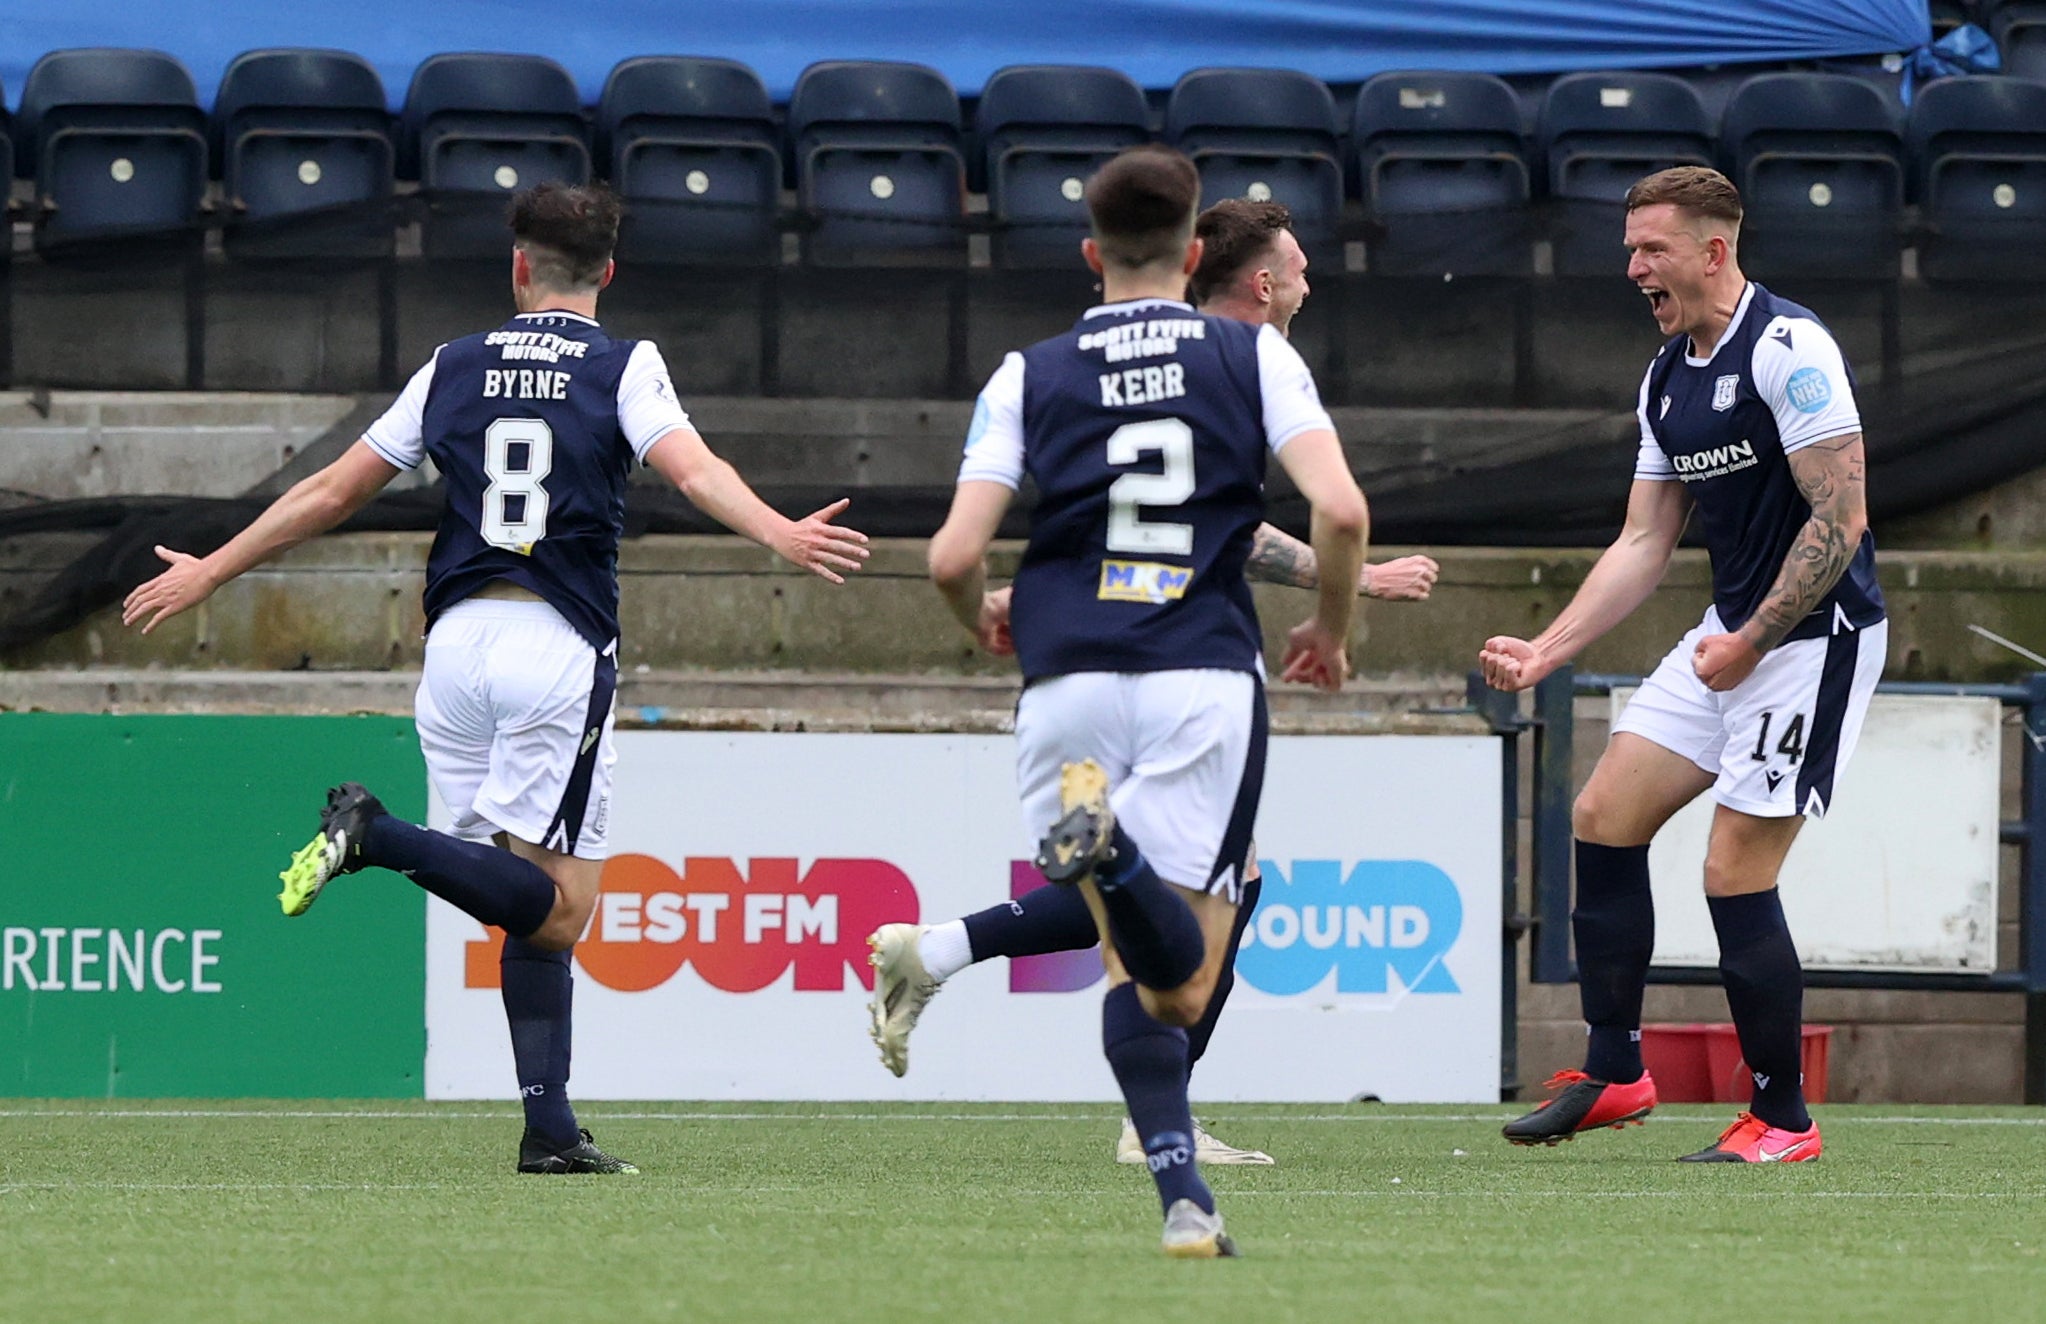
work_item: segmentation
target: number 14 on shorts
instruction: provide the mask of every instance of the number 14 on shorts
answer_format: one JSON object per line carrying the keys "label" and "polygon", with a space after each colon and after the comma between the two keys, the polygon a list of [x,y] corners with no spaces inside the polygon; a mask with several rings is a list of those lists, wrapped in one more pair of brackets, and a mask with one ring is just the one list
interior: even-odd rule
{"label": "number 14 on shorts", "polygon": [[[1798,711],[1783,725],[1773,752],[1786,757],[1789,763],[1794,766],[1802,759],[1805,749],[1807,715]],[[1760,729],[1750,757],[1754,762],[1767,762],[1770,756],[1770,744],[1772,729],[1779,715],[1776,710],[1764,710],[1760,715]]]}

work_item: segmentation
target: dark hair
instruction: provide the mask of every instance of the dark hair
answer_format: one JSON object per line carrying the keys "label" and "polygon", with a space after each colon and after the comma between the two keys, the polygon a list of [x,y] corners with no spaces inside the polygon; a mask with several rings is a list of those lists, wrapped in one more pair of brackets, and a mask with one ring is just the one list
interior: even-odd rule
{"label": "dark hair", "polygon": [[592,290],[599,285],[616,244],[622,210],[620,198],[603,184],[575,185],[544,183],[515,195],[508,218],[517,245],[529,255],[535,284],[564,293]]}
{"label": "dark hair", "polygon": [[1189,280],[1191,299],[1199,305],[1232,284],[1251,264],[1269,251],[1278,233],[1290,229],[1290,211],[1284,204],[1273,201],[1255,201],[1240,198],[1223,200],[1204,210],[1196,219],[1195,234],[1204,244],[1201,260]]}
{"label": "dark hair", "polygon": [[1737,188],[1726,176],[1711,168],[1699,166],[1679,166],[1652,174],[1636,182],[1625,195],[1625,210],[1630,213],[1642,207],[1661,204],[1671,204],[1696,216],[1719,220],[1738,228],[1743,216],[1743,208]]}
{"label": "dark hair", "polygon": [[1190,159],[1171,148],[1149,144],[1124,150],[1101,167],[1086,185],[1085,198],[1092,223],[1093,235],[1105,261],[1126,268],[1140,268],[1182,253],[1192,234],[1194,212],[1198,202],[1200,183],[1197,170]]}

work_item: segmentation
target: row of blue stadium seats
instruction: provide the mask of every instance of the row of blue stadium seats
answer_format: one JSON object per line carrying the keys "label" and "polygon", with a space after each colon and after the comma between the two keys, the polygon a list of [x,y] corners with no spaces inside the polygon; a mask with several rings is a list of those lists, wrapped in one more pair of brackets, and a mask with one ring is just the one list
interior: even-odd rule
{"label": "row of blue stadium seats", "polygon": [[[220,162],[230,251],[245,256],[376,256],[390,250],[395,179],[416,171],[428,209],[423,236],[429,257],[495,256],[503,251],[502,204],[510,190],[543,180],[610,179],[632,206],[626,256],[638,261],[777,261],[785,170],[792,166],[806,255],[818,261],[964,250],[967,187],[985,187],[995,260],[1005,267],[1067,262],[1084,223],[1079,184],[1109,154],[1155,136],[1143,91],[1113,69],[1012,66],[989,79],[967,136],[954,90],[936,71],[909,63],[822,62],[803,73],[781,122],[753,71],[716,58],[639,57],[611,72],[591,130],[568,73],[539,56],[436,55],[416,71],[395,134],[377,74],[355,55],[306,49],[249,52],[229,66],[209,122],[181,65],[157,52],[109,49],[53,52],[31,70],[15,127],[22,168],[36,183],[39,246],[186,232],[206,200],[210,161]],[[1925,86],[1903,121],[1870,82],[1837,74],[1764,73],[1738,86],[1715,124],[1694,88],[1672,75],[1638,72],[1564,75],[1547,88],[1532,145],[1514,92],[1500,79],[1469,73],[1387,73],[1362,85],[1345,133],[1327,86],[1285,70],[1204,69],[1184,75],[1166,102],[1161,135],[1200,164],[1206,201],[1243,195],[1287,202],[1310,249],[1338,240],[1346,195],[1362,198],[1377,270],[1517,271],[1528,259],[1513,239],[1537,196],[1585,209],[1584,224],[1563,226],[1556,269],[1609,272],[1615,249],[1611,211],[1629,182],[1658,167],[1689,162],[1719,164],[1742,186],[1756,230],[1773,239],[1795,269],[1866,275],[1895,253],[1907,198],[1921,204],[1937,267],[1986,263],[2014,245],[2037,251],[2046,225],[2046,84],[2001,77],[1950,78]]]}
{"label": "row of blue stadium seats", "polygon": [[1988,30],[1998,46],[2005,72],[2028,78],[2046,79],[2046,4],[2040,0],[1930,0],[1929,13],[1935,40],[1964,24],[1974,24]]}

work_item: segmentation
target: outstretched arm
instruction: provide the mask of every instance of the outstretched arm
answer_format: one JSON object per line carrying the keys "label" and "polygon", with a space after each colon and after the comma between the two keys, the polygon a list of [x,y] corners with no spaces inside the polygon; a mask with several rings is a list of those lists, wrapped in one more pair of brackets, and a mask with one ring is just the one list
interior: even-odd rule
{"label": "outstretched arm", "polygon": [[1529,688],[1562,665],[1636,609],[1661,582],[1687,519],[1688,500],[1680,482],[1637,479],[1632,485],[1623,533],[1602,555],[1565,609],[1532,641],[1499,635],[1487,640],[1479,656],[1486,682],[1499,690],[1516,691]]}
{"label": "outstretched arm", "polygon": [[1857,553],[1867,528],[1865,497],[1865,456],[1862,435],[1856,432],[1805,446],[1786,457],[1794,479],[1812,512],[1794,540],[1769,594],[1739,631],[1702,639],[1692,662],[1701,680],[1716,692],[1731,689],[1751,674],[1763,654],[1778,644],[1813,611],[1838,582]]}
{"label": "outstretched arm", "polygon": [[1272,524],[1262,522],[1255,531],[1245,568],[1246,577],[1252,580],[1306,589],[1318,586],[1318,568],[1313,549],[1305,542],[1287,534]]}
{"label": "outstretched arm", "polygon": [[[1253,580],[1306,589],[1318,588],[1318,563],[1312,547],[1268,523],[1257,526],[1245,569],[1246,576]],[[1428,599],[1441,568],[1433,559],[1423,555],[1413,555],[1374,565],[1367,562],[1361,568],[1358,590],[1363,596],[1383,600],[1416,601]]]}
{"label": "outstretched arm", "polygon": [[401,472],[359,439],[333,463],[295,484],[227,544],[203,558],[159,546],[154,550],[171,568],[131,592],[124,603],[123,625],[141,622],[144,635],[161,623],[203,601],[222,585],[281,552],[344,522]]}
{"label": "outstretched arm", "polygon": [[766,504],[727,461],[714,454],[693,427],[673,427],[647,452],[646,463],[672,482],[690,502],[733,531],[763,545],[795,565],[839,585],[845,581],[836,571],[857,571],[869,555],[866,534],[830,523],[850,504],[844,498],[800,520],[790,520]]}

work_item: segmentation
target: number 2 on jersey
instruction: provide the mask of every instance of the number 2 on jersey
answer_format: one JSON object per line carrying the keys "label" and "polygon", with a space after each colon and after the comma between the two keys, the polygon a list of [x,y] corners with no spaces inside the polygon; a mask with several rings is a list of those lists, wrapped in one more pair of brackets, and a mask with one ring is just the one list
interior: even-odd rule
{"label": "number 2 on jersey", "polygon": [[1109,487],[1110,510],[1105,548],[1111,552],[1144,553],[1186,556],[1192,555],[1194,531],[1192,524],[1177,522],[1147,522],[1140,517],[1141,507],[1178,507],[1194,494],[1196,487],[1192,428],[1181,419],[1167,418],[1121,425],[1107,438],[1107,461],[1114,466],[1136,464],[1147,450],[1161,452],[1164,470],[1157,474],[1124,474]]}
{"label": "number 2 on jersey", "polygon": [[525,554],[546,535],[550,501],[543,481],[551,471],[553,437],[549,425],[541,419],[501,418],[491,423],[485,433],[484,472],[490,481],[482,496],[481,537],[491,545]]}

